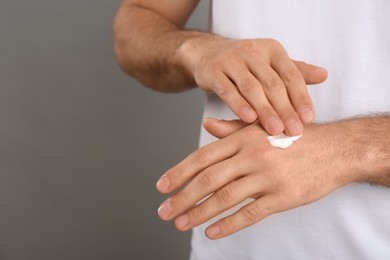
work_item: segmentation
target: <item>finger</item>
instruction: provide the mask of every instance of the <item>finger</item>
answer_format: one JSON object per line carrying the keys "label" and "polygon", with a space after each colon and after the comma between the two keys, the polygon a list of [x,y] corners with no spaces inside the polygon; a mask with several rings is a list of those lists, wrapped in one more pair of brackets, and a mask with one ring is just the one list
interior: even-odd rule
{"label": "finger", "polygon": [[178,188],[188,181],[200,172],[210,166],[233,156],[238,150],[238,145],[236,140],[232,138],[227,137],[207,145],[198,149],[187,157],[177,165],[167,171],[159,180],[156,185],[157,190],[163,193],[168,193]]}
{"label": "finger", "polygon": [[222,73],[216,73],[213,75],[214,83],[212,89],[229,108],[241,119],[245,122],[250,123],[256,120],[257,116],[256,112],[254,110],[250,104],[241,96],[236,87],[230,80],[227,76]]}
{"label": "finger", "polygon": [[175,219],[175,225],[177,229],[184,231],[201,224],[214,217],[237,205],[255,194],[261,194],[266,189],[267,185],[262,181],[258,181],[252,174],[234,181],[218,190],[206,200],[188,211],[188,212]]}
{"label": "finger", "polygon": [[203,121],[203,125],[206,130],[211,134],[216,137],[220,139],[226,137],[235,132],[249,125],[241,120],[221,120],[213,118],[205,118]]}
{"label": "finger", "polygon": [[[301,73],[294,63],[285,55],[280,55],[275,58],[271,61],[271,65],[278,74],[282,78],[292,105],[299,116],[303,123],[311,123],[314,119],[315,116],[314,111],[314,107],[311,99],[307,89],[306,83]],[[303,132],[298,132],[292,133],[291,131],[291,135],[301,134]]]}
{"label": "finger", "polygon": [[328,73],[326,69],[310,64],[301,61],[297,61],[293,60],[293,61],[301,73],[307,85],[308,84],[318,84],[323,82],[327,79]]}
{"label": "finger", "polygon": [[259,121],[268,133],[272,135],[276,135],[282,133],[284,129],[283,123],[277,113],[271,105],[268,100],[263,90],[263,86],[254,75],[250,72],[248,67],[242,66],[241,69],[238,69],[227,71],[227,75],[233,80],[238,88],[240,93],[252,106],[256,111]]}
{"label": "finger", "polygon": [[206,230],[206,234],[208,238],[212,239],[216,239],[220,238],[225,237],[245,228],[256,223],[273,214],[279,211],[276,200],[276,196],[269,195],[265,195],[238,210],[237,212],[218,221],[210,226]]}
{"label": "finger", "polygon": [[268,65],[256,66],[256,60],[251,60],[250,68],[253,74],[261,83],[264,89],[264,93],[272,106],[283,122],[284,126],[284,129],[287,134],[292,136],[301,134],[303,130],[303,126],[300,120],[298,115],[295,110],[290,101],[286,87],[284,83],[278,74]]}
{"label": "finger", "polygon": [[[159,213],[158,211],[160,217],[165,220],[169,220],[186,211],[210,194],[217,190],[228,183],[248,173],[249,173],[248,165],[240,163],[237,159],[232,158],[214,165],[206,169],[200,173],[186,186],[168,199],[170,211],[168,215],[166,210],[160,208]],[[162,204],[165,208],[166,201]]]}

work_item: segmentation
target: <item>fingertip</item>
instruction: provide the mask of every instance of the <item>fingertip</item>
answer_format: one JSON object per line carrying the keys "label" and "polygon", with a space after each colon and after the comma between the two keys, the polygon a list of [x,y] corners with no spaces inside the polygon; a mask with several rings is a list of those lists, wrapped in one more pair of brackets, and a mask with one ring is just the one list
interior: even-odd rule
{"label": "fingertip", "polygon": [[315,65],[312,64],[310,65],[318,69],[323,71],[327,71],[326,68],[322,67],[323,66]]}
{"label": "fingertip", "polygon": [[325,81],[328,77],[328,71],[324,68],[322,67],[318,67],[317,65],[316,73],[317,73],[319,78],[321,79],[321,82]]}
{"label": "fingertip", "polygon": [[285,122],[286,128],[286,134],[290,136],[294,136],[302,134],[303,130],[303,126],[301,122],[298,120],[294,118],[290,118]]}
{"label": "fingertip", "polygon": [[158,216],[162,219],[162,220],[167,221],[170,219],[170,216],[173,211],[173,209],[169,199],[167,200],[161,204],[157,211]]}
{"label": "fingertip", "polygon": [[156,184],[156,188],[159,192],[163,193],[167,193],[169,189],[170,183],[169,178],[168,180],[167,176],[163,175],[158,181]]}
{"label": "fingertip", "polygon": [[301,108],[300,107],[299,114],[301,119],[304,124],[308,124],[314,121],[315,117],[315,114],[312,108],[306,106]]}
{"label": "fingertip", "polygon": [[211,117],[207,117],[203,119],[203,124],[205,124],[217,122],[220,121],[218,119]]}
{"label": "fingertip", "polygon": [[188,230],[189,218],[187,214],[185,214],[176,218],[174,221],[175,228],[180,231],[186,231]]}
{"label": "fingertip", "polygon": [[205,232],[207,237],[210,239],[214,239],[218,238],[218,235],[219,237],[221,231],[219,227],[217,226],[212,226],[208,228],[207,228]]}
{"label": "fingertip", "polygon": [[306,84],[312,85],[313,84],[318,84],[325,81],[327,79],[328,75],[328,71],[324,68],[316,65],[310,64],[303,62],[297,62],[295,63],[302,74],[305,80]]}
{"label": "fingertip", "polygon": [[240,117],[243,121],[247,123],[251,123],[255,121],[257,118],[257,114],[254,110],[254,109],[248,106],[247,106],[242,109],[241,109],[240,113]]}
{"label": "fingertip", "polygon": [[281,134],[284,130],[284,125],[282,121],[279,118],[272,116],[267,119],[265,124],[265,128],[268,133],[272,135],[276,135]]}
{"label": "fingertip", "polygon": [[220,120],[215,118],[209,117],[208,117],[203,120],[203,127],[208,131],[212,131],[216,126],[216,125],[220,123]]}

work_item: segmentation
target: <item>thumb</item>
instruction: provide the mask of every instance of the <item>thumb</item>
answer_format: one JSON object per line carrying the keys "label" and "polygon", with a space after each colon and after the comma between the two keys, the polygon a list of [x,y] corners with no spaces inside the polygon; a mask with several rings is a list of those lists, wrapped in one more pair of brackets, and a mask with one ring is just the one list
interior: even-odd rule
{"label": "thumb", "polygon": [[306,84],[317,84],[323,82],[327,79],[328,73],[326,69],[310,64],[300,61],[294,61],[295,64],[300,71],[304,78],[306,82]]}
{"label": "thumb", "polygon": [[224,138],[237,131],[247,126],[248,124],[240,120],[221,120],[214,118],[208,118],[204,119],[203,124],[204,128],[212,135],[220,139]]}

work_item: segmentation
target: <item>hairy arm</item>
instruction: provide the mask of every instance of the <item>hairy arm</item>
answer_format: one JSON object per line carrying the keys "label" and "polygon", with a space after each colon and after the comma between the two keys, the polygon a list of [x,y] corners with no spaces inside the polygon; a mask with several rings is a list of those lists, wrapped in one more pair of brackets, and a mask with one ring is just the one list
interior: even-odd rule
{"label": "hairy arm", "polygon": [[[210,225],[205,232],[210,239],[220,238],[234,233],[280,211],[285,211],[316,201],[343,186],[355,182],[363,182],[390,187],[390,115],[356,118],[328,124],[314,124],[307,127],[302,138],[285,150],[272,147],[268,144],[264,130],[256,123],[248,125],[237,121],[205,120],[205,126],[208,131],[221,139],[199,149],[164,174],[157,185],[158,190],[163,193],[179,190],[161,205],[158,213],[163,220],[175,219],[175,224],[178,229],[184,231],[201,224],[249,198],[253,197],[254,201],[244,206],[236,212]],[[197,203],[210,194],[207,200]]]}
{"label": "hairy arm", "polygon": [[319,67],[291,59],[281,43],[273,39],[230,39],[210,33],[183,29],[184,24],[197,4],[195,0],[182,1],[172,0],[161,1],[153,0],[124,0],[117,14],[114,24],[114,33],[115,49],[118,61],[124,71],[131,75],[147,86],[163,92],[179,92],[196,86],[209,93],[215,93],[239,118],[248,123],[258,120],[267,132],[271,134],[279,134],[284,132],[290,135],[300,134],[303,130],[303,124],[311,123],[315,116],[314,109],[306,84],[316,84],[324,81],[327,76],[327,71]]}
{"label": "hairy arm", "polygon": [[361,161],[364,174],[362,177],[361,181],[384,186],[390,187],[390,115],[383,115],[381,116],[376,116],[353,119],[346,121],[351,132],[351,149],[355,150],[357,156],[356,159]]}
{"label": "hairy arm", "polygon": [[173,0],[166,0],[163,4],[158,0],[150,0],[146,1],[138,0],[125,0],[119,9],[115,19],[113,28],[114,32],[115,50],[118,61],[123,70],[136,78],[145,85],[160,91],[167,92],[177,92],[185,90],[196,85],[194,79],[180,63],[177,57],[177,51],[182,44],[186,41],[193,38],[209,38],[213,37],[210,33],[183,30],[183,26],[198,3],[198,0],[179,1]]}
{"label": "hairy arm", "polygon": [[[351,176],[351,180],[355,182],[365,182],[376,185],[380,185],[390,187],[390,115],[386,114],[367,116],[361,116],[327,124],[318,124],[309,129],[307,134],[312,134],[313,129],[322,130],[317,133],[317,139],[321,139],[327,141],[323,145],[325,149],[330,149],[328,147],[336,136],[341,136],[336,143],[332,144],[333,148],[340,152],[342,159],[341,163],[346,163],[350,166],[356,165],[359,170],[355,172],[350,172],[355,176]],[[224,138],[249,125],[239,120],[232,120],[228,121],[211,118],[207,118],[204,122],[205,128],[213,135],[218,138]]]}

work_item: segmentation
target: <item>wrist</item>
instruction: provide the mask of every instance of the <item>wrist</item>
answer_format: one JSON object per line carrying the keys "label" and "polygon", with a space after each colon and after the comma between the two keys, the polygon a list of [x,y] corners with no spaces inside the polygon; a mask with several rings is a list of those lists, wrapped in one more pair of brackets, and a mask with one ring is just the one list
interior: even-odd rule
{"label": "wrist", "polygon": [[188,32],[191,34],[187,37],[186,37],[178,47],[175,53],[174,59],[175,63],[185,70],[189,77],[191,77],[195,82],[195,75],[197,67],[200,65],[205,56],[208,49],[213,48],[213,46],[223,38],[219,36],[213,34],[200,32]]}
{"label": "wrist", "polygon": [[341,121],[336,123],[322,124],[317,125],[313,124],[306,128],[308,129],[313,128],[314,135],[313,139],[321,139],[316,147],[322,150],[321,153],[328,165],[329,174],[333,175],[332,179],[335,185],[339,187],[355,182],[363,182],[369,171],[367,164],[367,158],[369,158],[369,152],[356,134],[352,121]]}
{"label": "wrist", "polygon": [[389,174],[390,170],[389,150],[388,137],[389,122],[378,122],[382,119],[375,117],[369,118],[355,118],[335,123],[336,126],[343,131],[343,140],[340,146],[340,150],[344,151],[342,156],[347,164],[349,175],[348,177],[350,182],[366,182],[374,184],[388,185],[390,178]]}
{"label": "wrist", "polygon": [[390,124],[389,117],[369,117],[350,120],[349,126],[353,133],[353,143],[356,150],[360,151],[361,156],[360,161],[361,168],[363,171],[362,181],[374,184],[389,185],[390,183],[390,153],[389,134]]}

